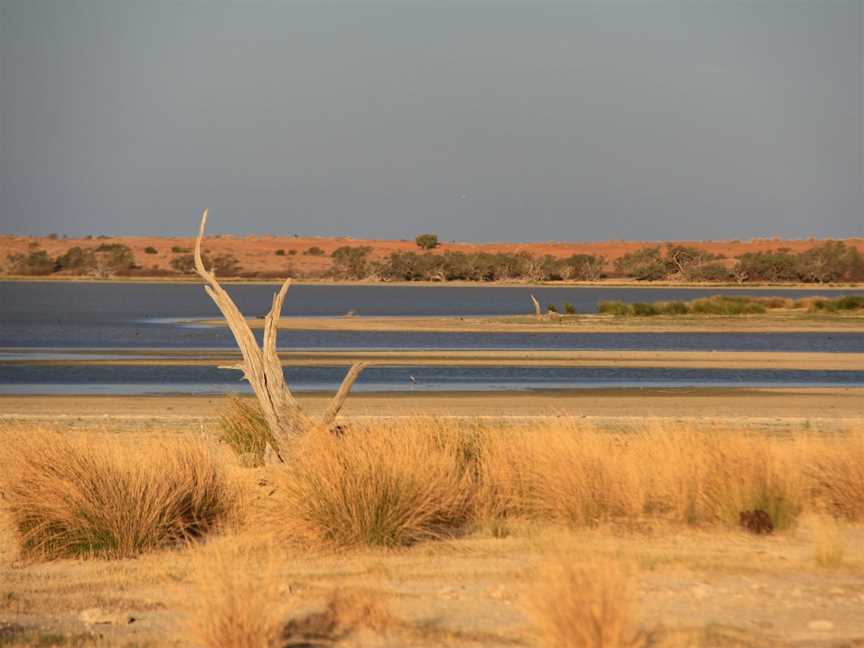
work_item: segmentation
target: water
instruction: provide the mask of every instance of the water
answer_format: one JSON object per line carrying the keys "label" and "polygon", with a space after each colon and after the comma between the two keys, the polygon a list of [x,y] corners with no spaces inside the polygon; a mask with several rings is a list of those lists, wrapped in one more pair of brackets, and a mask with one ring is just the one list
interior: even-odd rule
{"label": "water", "polygon": [[[411,391],[537,389],[580,387],[612,387],[823,386],[859,386],[864,384],[864,371],[836,371],[697,369],[610,367],[504,367],[410,366],[388,367],[375,366],[367,369],[355,385],[355,391]],[[240,373],[207,366],[112,366],[26,365],[13,367],[0,365],[0,394],[48,394],[57,393],[90,394],[214,393],[249,392],[248,384],[240,380]],[[286,377],[294,391],[335,391],[345,374],[346,367],[316,367],[286,367]],[[414,376],[416,384],[410,383],[409,376]]]}
{"label": "water", "polygon": [[[0,348],[234,348],[233,338],[226,328],[183,325],[184,321],[222,316],[199,285],[34,283],[0,282]],[[365,315],[498,315],[531,312],[530,293],[545,303],[571,301],[580,312],[595,312],[597,303],[606,300],[634,301],[688,300],[715,294],[779,294],[795,298],[820,294],[818,290],[748,290],[726,289],[486,287],[374,286],[337,286],[303,285],[290,288],[283,313],[287,315],[312,316],[340,315],[352,308]],[[811,333],[726,334],[700,333],[566,333],[562,334],[282,331],[279,338],[281,348],[466,349],[593,349],[805,351],[864,352],[864,333],[821,334]],[[270,307],[274,286],[236,285],[227,287],[243,313],[252,316],[265,314]]]}
{"label": "water", "polygon": [[[197,284],[101,284],[0,282],[0,361],[108,359],[116,357],[112,350],[175,349],[234,349],[236,344],[226,328],[195,325],[194,320],[220,317],[220,313]],[[282,331],[279,338],[280,349],[534,349],[835,352],[864,353],[864,332],[832,333],[473,333],[312,331]],[[394,316],[497,315],[532,312],[529,295],[533,293],[544,303],[573,303],[579,312],[595,312],[597,303],[604,300],[628,301],[689,300],[716,294],[777,295],[794,298],[823,294],[818,289],[806,290],[544,287],[310,286],[292,286],[283,311],[285,315],[310,316],[341,315],[352,308],[362,315]],[[537,389],[543,388],[620,386],[681,386],[864,385],[862,372],[821,371],[550,367],[374,367],[367,370],[355,388],[359,390],[410,390],[409,374],[418,378],[417,390]],[[220,393],[246,390],[237,373],[206,366],[141,366],[31,365],[0,365],[0,393]],[[290,385],[299,390],[335,389],[345,372],[341,367],[294,367],[287,370]],[[263,315],[269,309],[275,286],[235,285],[227,287],[243,312],[249,316]],[[864,295],[862,290],[842,293]]]}

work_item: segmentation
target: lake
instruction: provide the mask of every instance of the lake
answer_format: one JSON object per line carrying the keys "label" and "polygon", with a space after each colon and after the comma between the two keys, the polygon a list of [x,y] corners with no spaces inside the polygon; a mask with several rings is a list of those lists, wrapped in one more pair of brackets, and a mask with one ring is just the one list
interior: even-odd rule
{"label": "lake", "polygon": [[[235,347],[227,328],[190,325],[188,321],[221,316],[198,284],[148,284],[0,282],[0,359],[51,357],[60,360],[74,357],[77,349],[109,349],[178,348],[198,349]],[[333,316],[355,309],[359,314],[388,316],[497,315],[532,312],[530,293],[545,303],[571,302],[581,313],[594,313],[600,301],[690,300],[711,295],[779,295],[792,298],[827,294],[817,289],[747,289],[440,286],[360,286],[292,285],[282,314],[289,316]],[[279,336],[280,348],[449,349],[570,349],[864,352],[864,333],[473,333],[310,331],[283,331]],[[380,367],[367,370],[356,388],[384,390],[406,388],[408,375],[421,376],[417,389],[484,389],[605,386],[774,385],[862,385],[864,380],[859,372],[760,371],[534,367]],[[114,393],[236,391],[243,388],[234,374],[211,367],[155,367],[34,366],[20,365],[0,368],[0,393]],[[268,312],[275,285],[230,285],[226,286],[245,315],[258,316]],[[344,370],[319,367],[290,368],[292,384],[301,389],[336,388]],[[864,289],[841,293],[864,295]]]}

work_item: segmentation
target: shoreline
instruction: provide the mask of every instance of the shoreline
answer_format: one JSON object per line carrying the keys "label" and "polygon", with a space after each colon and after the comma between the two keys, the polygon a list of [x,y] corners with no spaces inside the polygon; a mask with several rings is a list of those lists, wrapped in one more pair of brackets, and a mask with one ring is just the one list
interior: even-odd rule
{"label": "shoreline", "polygon": [[[824,352],[677,351],[541,350],[353,350],[333,351],[305,350],[278,352],[283,366],[346,366],[358,362],[365,362],[372,366],[436,366],[623,367],[741,369],[779,369],[841,371],[864,371],[864,353]],[[0,359],[0,366],[210,366],[239,362],[239,350],[160,351],[141,353],[134,349],[114,350],[118,358],[68,359]]]}
{"label": "shoreline", "polygon": [[[554,320],[545,319],[539,320],[530,315],[462,316],[292,316],[279,318],[279,330],[352,331],[368,331],[391,332],[405,331],[438,333],[459,332],[493,333],[498,332],[535,333],[613,333],[618,331],[656,333],[696,332],[700,333],[793,332],[816,332],[825,333],[864,332],[864,316],[802,313],[772,313],[757,315],[702,315],[635,317],[619,317],[601,314],[586,314],[566,315]],[[226,326],[224,318],[210,318],[198,320],[189,320],[183,323],[208,326]],[[254,329],[262,328],[264,321],[259,318],[247,318],[247,324]]]}
{"label": "shoreline", "polygon": [[[293,286],[388,286],[436,288],[458,287],[491,288],[512,288],[516,287],[533,288],[633,288],[666,289],[673,288],[739,290],[825,290],[829,291],[864,290],[864,283],[826,284],[800,283],[763,283],[743,284],[723,282],[713,283],[654,281],[650,282],[621,279],[594,281],[564,281],[546,282],[500,281],[488,282],[466,281],[391,281],[312,279],[307,278],[292,280]],[[138,284],[178,285],[197,284],[203,286],[200,278],[194,275],[165,277],[109,277],[105,278],[69,275],[55,276],[0,275],[0,283],[31,283]],[[229,277],[219,277],[220,283],[243,285],[267,285],[280,286],[286,279],[264,279]]]}

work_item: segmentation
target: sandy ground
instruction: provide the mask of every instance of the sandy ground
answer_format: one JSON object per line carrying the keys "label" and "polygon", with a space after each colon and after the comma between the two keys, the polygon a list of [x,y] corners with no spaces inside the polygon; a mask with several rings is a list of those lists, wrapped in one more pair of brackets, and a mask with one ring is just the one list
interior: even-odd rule
{"label": "sandy ground", "polygon": [[[466,332],[573,333],[639,332],[643,333],[702,332],[732,333],[737,332],[820,332],[828,334],[835,332],[864,332],[864,315],[817,315],[804,312],[775,312],[762,315],[738,316],[682,316],[620,317],[589,314],[539,320],[528,316],[473,317],[374,317],[370,316],[336,317],[285,317],[280,320],[280,330],[373,331]],[[224,319],[214,319],[197,322],[217,326],[224,326]],[[263,328],[263,319],[248,319],[251,328]]]}
{"label": "sandy ground", "polygon": [[[191,646],[186,626],[207,594],[200,578],[211,571],[215,555],[229,561],[237,579],[258,581],[271,573],[289,618],[300,621],[322,611],[334,592],[368,601],[387,611],[386,620],[373,629],[355,629],[336,640],[292,645],[320,648],[327,646],[417,648],[433,646],[516,647],[537,645],[537,635],[525,610],[526,594],[538,585],[538,568],[552,560],[589,563],[605,557],[633,567],[640,625],[661,646],[835,647],[864,645],[864,527],[805,517],[792,530],[761,538],[737,530],[702,530],[635,521],[625,527],[573,530],[517,521],[495,529],[476,529],[466,537],[391,551],[356,550],[334,554],[294,554],[249,530],[215,538],[205,545],[114,562],[65,560],[41,565],[19,561],[11,533],[0,515],[0,646]],[[611,389],[481,394],[353,394],[344,413],[350,417],[419,414],[511,417],[564,414],[592,417],[599,423],[642,428],[654,421],[697,419],[709,425],[805,430],[818,433],[861,428],[864,389],[773,389],[627,390]],[[23,425],[46,425],[83,430],[127,432],[132,446],[139,435],[185,432],[216,434],[215,416],[225,399],[212,396],[107,397],[4,397],[0,397],[0,432]],[[310,394],[299,397],[310,411],[321,412],[329,395]],[[97,607],[105,623],[88,623],[82,612]],[[828,548],[834,557],[829,564],[816,558]],[[252,476],[261,489],[268,484]]]}
{"label": "sandy ground", "polygon": [[[725,389],[617,389],[555,390],[483,393],[450,392],[424,393],[420,392],[367,394],[356,392],[348,399],[343,414],[348,417],[407,416],[444,416],[509,418],[514,419],[542,416],[581,416],[606,426],[639,426],[651,421],[699,421],[701,425],[744,426],[780,431],[818,428],[834,431],[864,425],[864,388]],[[0,396],[0,421],[46,421],[76,428],[98,426],[103,429],[132,430],[167,428],[178,430],[216,430],[218,413],[227,402],[223,396],[178,396]],[[331,394],[300,394],[297,398],[311,413],[322,413]]]}
{"label": "sandy ground", "polygon": [[[395,551],[355,551],[332,555],[293,556],[276,551],[278,558],[240,557],[232,561],[238,579],[275,578],[289,618],[300,620],[320,611],[335,591],[370,600],[390,616],[373,631],[347,633],[340,641],[293,645],[413,647],[446,646],[495,647],[536,645],[537,636],[525,611],[525,595],[538,583],[537,568],[551,560],[578,562],[610,558],[633,567],[637,586],[637,621],[663,646],[864,646],[864,526],[840,526],[832,541],[842,557],[829,567],[820,566],[815,557],[822,543],[818,522],[805,519],[794,530],[765,538],[734,531],[663,528],[576,530],[513,525],[493,535],[481,530],[465,538]],[[121,561],[62,561],[38,566],[18,563],[8,535],[0,535],[0,641],[2,645],[149,646],[191,646],[185,626],[200,600],[199,576],[207,567],[207,552],[237,551],[241,538],[216,539],[208,545]],[[96,607],[109,622],[98,625],[82,622],[81,612]],[[263,542],[250,537],[244,541],[262,550]]]}

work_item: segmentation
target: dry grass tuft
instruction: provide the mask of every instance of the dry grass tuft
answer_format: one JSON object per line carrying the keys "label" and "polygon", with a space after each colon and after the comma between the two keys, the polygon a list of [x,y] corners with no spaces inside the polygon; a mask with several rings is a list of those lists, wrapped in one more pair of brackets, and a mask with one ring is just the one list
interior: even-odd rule
{"label": "dry grass tuft", "polygon": [[819,442],[811,441],[809,446],[817,446],[808,453],[808,460],[804,471],[815,494],[829,512],[835,516],[858,522],[864,521],[864,434],[849,434],[839,439],[830,439]]}
{"label": "dry grass tuft", "polygon": [[733,432],[700,432],[684,429],[657,428],[636,433],[607,433],[564,420],[547,424],[544,428],[486,432],[481,443],[477,511],[485,518],[528,516],[559,521],[574,526],[588,526],[617,521],[632,521],[645,516],[692,524],[722,524],[736,527],[740,511],[758,509],[768,511],[776,528],[790,527],[802,506],[803,490],[800,468],[795,470],[793,448],[779,440]]}
{"label": "dry grass tuft", "polygon": [[281,640],[287,609],[276,568],[277,564],[272,558],[256,559],[252,552],[244,552],[237,547],[209,552],[198,563],[198,595],[187,612],[186,635],[194,644],[203,648],[268,648],[284,645]]}
{"label": "dry grass tuft", "polygon": [[813,558],[819,567],[830,568],[837,568],[843,565],[845,553],[845,545],[842,530],[835,519],[822,515],[808,517],[807,521],[813,540]]}
{"label": "dry grass tuft", "polygon": [[132,447],[110,437],[74,436],[36,431],[8,438],[0,472],[5,503],[22,555],[32,558],[51,559],[70,557],[124,558],[200,538],[221,525],[229,517],[235,501],[233,491],[209,448],[200,442],[178,440],[149,442]]}
{"label": "dry grass tuft", "polygon": [[575,563],[563,559],[542,569],[535,586],[526,599],[526,612],[539,633],[539,646],[551,648],[637,648],[645,645],[645,636],[639,631],[635,610],[636,582],[631,572],[615,562],[602,560],[585,563]]}
{"label": "dry grass tuft", "polygon": [[470,520],[473,482],[468,465],[465,436],[439,423],[393,422],[371,426],[353,425],[350,433],[340,437],[325,433],[310,433],[293,446],[287,464],[274,473],[275,492],[261,513],[260,525],[272,528],[281,535],[308,547],[384,546],[393,547],[410,545],[419,541],[449,536],[461,530]]}
{"label": "dry grass tuft", "polygon": [[219,422],[222,433],[220,437],[221,441],[228,444],[247,466],[261,466],[264,462],[265,452],[268,444],[278,451],[279,447],[267,423],[260,406],[256,401],[235,396],[229,396],[227,408],[220,415]]}

